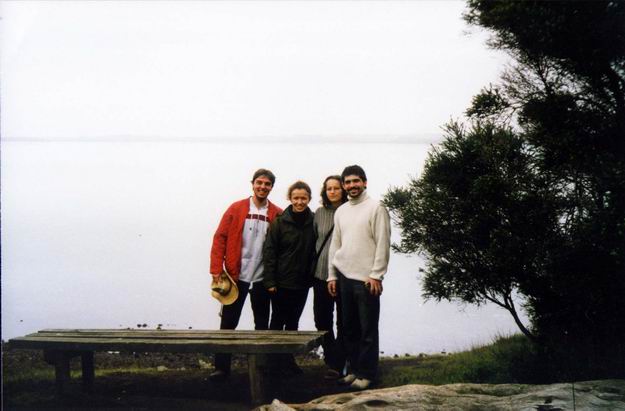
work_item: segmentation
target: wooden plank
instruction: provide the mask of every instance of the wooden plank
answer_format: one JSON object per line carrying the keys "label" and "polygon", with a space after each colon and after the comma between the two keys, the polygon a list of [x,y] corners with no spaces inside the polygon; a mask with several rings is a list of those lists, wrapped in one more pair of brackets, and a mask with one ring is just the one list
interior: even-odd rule
{"label": "wooden plank", "polygon": [[240,339],[202,340],[191,340],[187,339],[177,340],[135,339],[131,341],[116,339],[98,338],[76,339],[56,337],[52,339],[35,337],[25,337],[9,340],[10,347],[16,348],[79,351],[83,350],[96,351],[124,351],[147,352],[153,351],[158,352],[196,352],[219,353],[223,352],[230,353],[293,353],[306,352],[319,345],[320,337],[299,341],[278,340],[274,339],[268,340],[252,340],[244,341]]}
{"label": "wooden plank", "polygon": [[309,332],[305,333],[289,332],[257,332],[251,331],[237,332],[221,330],[225,332],[212,332],[196,333],[192,334],[180,332],[166,332],[158,331],[149,333],[128,331],[122,332],[91,332],[87,333],[71,331],[61,332],[40,332],[28,335],[25,337],[31,337],[52,338],[57,337],[88,338],[96,337],[101,338],[147,339],[149,338],[160,339],[228,339],[236,338],[239,339],[268,339],[266,338],[305,340],[309,338],[322,336],[324,332]]}
{"label": "wooden plank", "polygon": [[273,335],[277,334],[284,335],[308,335],[312,336],[320,334],[320,331],[287,331],[265,330],[173,330],[165,329],[161,330],[145,329],[43,329],[34,334],[63,333],[74,333],[83,335],[103,333],[108,334],[125,334],[125,333],[146,335],[150,334],[159,335],[180,334],[187,335],[195,335],[199,334],[212,335],[228,334],[241,335],[249,334],[250,335]]}
{"label": "wooden plank", "polygon": [[272,340],[268,341],[258,340],[249,341],[233,340],[171,340],[167,341],[149,340],[139,340],[127,341],[112,339],[84,339],[78,340],[59,338],[53,340],[32,338],[20,340],[17,339],[11,340],[11,347],[20,348],[41,348],[43,349],[67,346],[66,350],[82,350],[83,348],[87,351],[89,346],[100,347],[104,347],[108,346],[118,348],[122,350],[138,346],[142,346],[160,348],[195,347],[203,350],[212,348],[219,349],[225,349],[240,350],[248,347],[250,351],[239,351],[253,353],[258,351],[259,347],[273,346],[277,349],[283,348],[288,350],[289,348],[306,347],[316,341],[282,341]]}
{"label": "wooden plank", "polygon": [[76,330],[60,332],[55,330],[35,333],[13,339],[9,341],[14,346],[20,346],[21,341],[70,341],[78,343],[83,341],[90,342],[104,339],[113,340],[117,342],[138,342],[143,343],[152,339],[154,343],[167,344],[171,342],[177,344],[181,342],[190,343],[194,340],[203,343],[217,343],[221,340],[227,342],[238,341],[253,344],[254,342],[279,343],[289,342],[298,343],[308,343],[312,340],[318,340],[323,336],[324,332],[295,332],[273,331],[243,331],[221,330],[217,332],[205,332],[189,335],[185,333],[173,332],[168,333],[159,331],[150,333],[140,332],[81,332]]}
{"label": "wooden plank", "polygon": [[252,345],[265,344],[307,344],[308,342],[318,340],[322,336],[312,337],[280,336],[268,336],[261,338],[249,338],[231,337],[227,338],[223,337],[219,338],[197,338],[193,339],[183,338],[162,338],[150,337],[146,338],[134,337],[98,337],[94,336],[90,337],[79,337],[60,335],[51,336],[31,335],[29,336],[15,338],[9,341],[12,346],[17,346],[22,342],[28,341],[35,342],[53,342],[64,341],[78,344],[85,343],[107,341],[118,343],[125,343],[129,344],[138,343],[167,344],[218,344],[218,345],[235,343]]}

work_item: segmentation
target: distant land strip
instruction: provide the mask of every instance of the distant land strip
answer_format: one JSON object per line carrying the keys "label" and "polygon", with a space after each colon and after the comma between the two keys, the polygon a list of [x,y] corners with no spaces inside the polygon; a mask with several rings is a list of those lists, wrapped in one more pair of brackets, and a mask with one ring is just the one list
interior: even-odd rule
{"label": "distant land strip", "polygon": [[125,142],[129,143],[138,142],[152,142],[157,143],[161,142],[174,143],[255,143],[288,144],[335,143],[343,143],[378,144],[382,143],[403,144],[435,144],[442,141],[442,134],[428,133],[415,135],[390,135],[330,136],[299,135],[289,136],[255,136],[191,137],[162,137],[128,136],[72,137],[61,138],[55,137],[2,137],[0,141],[7,142]]}

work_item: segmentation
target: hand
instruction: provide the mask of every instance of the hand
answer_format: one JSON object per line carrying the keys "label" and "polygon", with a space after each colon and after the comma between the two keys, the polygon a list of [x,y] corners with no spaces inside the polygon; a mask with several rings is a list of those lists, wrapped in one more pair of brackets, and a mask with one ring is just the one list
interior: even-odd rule
{"label": "hand", "polygon": [[337,289],[336,285],[337,281],[335,280],[331,280],[333,281],[328,281],[327,286],[329,294],[333,297],[336,297],[337,295]]}
{"label": "hand", "polygon": [[383,290],[382,283],[380,280],[375,280],[377,279],[370,278],[365,282],[365,286],[373,296],[380,296]]}
{"label": "hand", "polygon": [[268,287],[268,291],[270,294],[274,294],[277,293],[277,287],[270,287],[269,289]]}

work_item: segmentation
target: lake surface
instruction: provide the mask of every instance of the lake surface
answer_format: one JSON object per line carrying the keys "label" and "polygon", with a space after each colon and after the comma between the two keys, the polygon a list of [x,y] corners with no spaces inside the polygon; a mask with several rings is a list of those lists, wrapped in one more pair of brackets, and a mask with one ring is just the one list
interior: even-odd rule
{"label": "lake surface", "polygon": [[[209,253],[214,231],[228,204],[251,195],[250,179],[256,168],[270,168],[278,177],[270,199],[282,207],[287,207],[286,190],[291,183],[300,178],[313,186],[312,210],[318,206],[320,185],[327,175],[338,174],[347,165],[360,164],[367,172],[370,195],[379,199],[390,187],[407,184],[408,179],[421,173],[430,144],[296,143],[121,142],[2,142],[1,158],[2,266],[2,336],[3,340],[45,328],[102,328],[135,327],[139,324],[181,329],[218,329],[219,304],[210,297]],[[380,349],[387,355],[455,351],[491,341],[495,336],[518,331],[508,312],[493,306],[477,307],[422,301],[419,269],[425,264],[420,257],[392,254],[382,299]],[[314,329],[311,293],[299,329]],[[239,328],[250,329],[254,327],[248,300]],[[398,228],[393,229],[393,241],[399,241]]]}

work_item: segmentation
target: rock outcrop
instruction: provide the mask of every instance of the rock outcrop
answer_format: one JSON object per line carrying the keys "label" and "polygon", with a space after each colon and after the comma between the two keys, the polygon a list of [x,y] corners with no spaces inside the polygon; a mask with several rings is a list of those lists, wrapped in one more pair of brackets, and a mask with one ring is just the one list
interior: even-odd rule
{"label": "rock outcrop", "polygon": [[358,392],[349,392],[321,397],[305,404],[285,404],[275,399],[272,404],[259,407],[257,411],[283,411],[304,410],[308,411],[337,410],[378,410],[382,409],[423,411],[428,410],[487,410],[491,411],[506,410],[550,411],[563,410],[625,410],[625,380],[603,380],[594,381],[545,385],[496,384],[454,384],[438,386],[424,385],[411,385]]}

